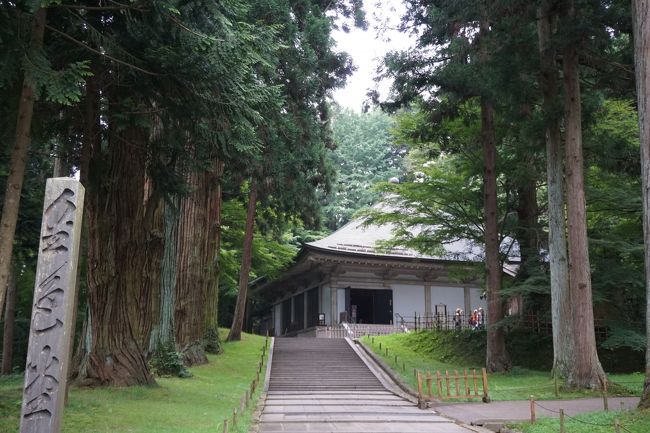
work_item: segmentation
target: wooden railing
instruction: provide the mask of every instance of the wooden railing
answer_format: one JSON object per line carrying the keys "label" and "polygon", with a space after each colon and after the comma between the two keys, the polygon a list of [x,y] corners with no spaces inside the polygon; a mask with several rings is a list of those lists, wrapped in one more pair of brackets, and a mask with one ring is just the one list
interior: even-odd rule
{"label": "wooden railing", "polygon": [[[480,377],[475,369],[468,371],[466,368],[461,375],[456,369],[451,375],[446,369],[444,376],[437,370],[434,375],[428,371],[425,372],[417,371],[417,375],[418,393],[420,401],[444,400],[453,399],[469,399],[480,398],[485,402],[489,402],[489,390],[486,369],[482,367],[482,373]],[[435,391],[433,387],[435,381]]]}

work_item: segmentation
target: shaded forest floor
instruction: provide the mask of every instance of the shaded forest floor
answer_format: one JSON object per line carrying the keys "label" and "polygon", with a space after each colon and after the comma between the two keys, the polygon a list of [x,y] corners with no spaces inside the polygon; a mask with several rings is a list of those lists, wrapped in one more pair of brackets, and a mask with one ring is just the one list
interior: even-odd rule
{"label": "shaded forest floor", "polygon": [[[231,417],[233,409],[239,406],[240,400],[255,377],[265,337],[242,333],[242,342],[224,343],[224,354],[209,357],[210,364],[190,368],[193,377],[184,379],[178,378],[157,378],[157,387],[101,388],[73,388],[70,392],[68,406],[65,411],[62,430],[67,433],[106,433],[123,432],[146,433],[203,433],[220,431],[224,419]],[[0,377],[0,432],[18,432],[23,376]],[[254,403],[243,416],[235,429],[231,427],[230,432],[247,432]],[[261,385],[255,393],[260,393]]]}

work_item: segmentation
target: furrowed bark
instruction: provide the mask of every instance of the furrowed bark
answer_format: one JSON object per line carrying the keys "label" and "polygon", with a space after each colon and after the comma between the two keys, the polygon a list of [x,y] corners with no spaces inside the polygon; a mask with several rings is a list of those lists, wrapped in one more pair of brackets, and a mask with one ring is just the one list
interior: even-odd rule
{"label": "furrowed bark", "polygon": [[[512,365],[506,349],[503,329],[496,324],[503,319],[504,312],[503,301],[500,294],[502,278],[502,272],[499,246],[498,215],[496,169],[496,135],[494,121],[494,109],[492,104],[486,96],[481,96],[481,139],[483,151],[484,176],[483,180],[484,196],[485,252],[486,271],[487,311],[487,320],[488,324],[487,333],[486,364],[487,369],[492,372],[507,371]],[[489,22],[485,19],[480,22],[480,55],[482,63],[488,60],[486,41],[489,31]]]}
{"label": "furrowed bark", "polygon": [[218,332],[218,303],[220,267],[221,225],[222,191],[221,181],[224,171],[224,163],[216,158],[214,165],[214,175],[210,185],[210,202],[209,207],[211,214],[209,218],[209,247],[207,252],[209,265],[207,270],[206,287],[205,332],[205,350],[209,353],[220,353],[222,350]]}
{"label": "furrowed bark", "polygon": [[558,112],[558,96],[559,92],[556,63],[556,50],[550,45],[554,19],[550,14],[550,6],[548,1],[543,1],[538,11],[538,35],[540,54],[540,81],[543,100],[542,105],[545,121],[545,133],[547,168],[547,186],[549,229],[549,258],[553,343],[554,354],[553,375],[564,380],[569,376],[570,366],[573,361],[574,342],[572,328],[571,298],[569,289],[565,207],[563,184],[564,180],[564,163],[561,143],[560,122]]}
{"label": "furrowed bark", "polygon": [[[568,43],[563,52],[563,68],[565,96],[565,146],[568,236],[569,284],[571,295],[573,335],[575,342],[575,348],[568,378],[568,384],[573,387],[595,389],[601,388],[606,378],[597,356],[594,326],[591,281],[586,221],[586,206],[584,192],[584,185],[581,112],[581,96],[580,91],[578,53],[575,43]],[[571,1],[568,15],[572,22],[576,14],[575,7]]]}
{"label": "furrowed bark", "polygon": [[188,182],[193,189],[191,193],[181,199],[177,238],[177,268],[175,317],[176,341],[180,351],[184,353],[186,365],[202,364],[208,362],[203,346],[206,293],[205,289],[207,266],[206,260],[208,244],[208,237],[206,228],[209,227],[208,214],[208,177],[206,172],[195,172],[188,173]]}
{"label": "furrowed bark", "polygon": [[161,259],[163,250],[160,223],[160,202],[146,177],[147,154],[146,149],[147,132],[136,127],[130,127],[120,132],[112,131],[107,155],[103,155],[100,149],[94,149],[94,161],[106,167],[104,175],[89,182],[87,214],[89,225],[88,272],[88,346],[81,359],[78,374],[78,382],[85,384],[123,386],[155,383],[146,361],[152,324],[157,322]]}

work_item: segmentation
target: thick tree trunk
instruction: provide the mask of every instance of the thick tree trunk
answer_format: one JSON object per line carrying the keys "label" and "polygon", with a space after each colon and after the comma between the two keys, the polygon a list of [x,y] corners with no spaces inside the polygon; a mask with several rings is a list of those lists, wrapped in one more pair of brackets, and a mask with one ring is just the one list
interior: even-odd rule
{"label": "thick tree trunk", "polygon": [[14,269],[10,267],[10,275],[7,290],[5,314],[4,315],[3,337],[2,358],[2,362],[1,373],[5,375],[11,374],[12,370],[13,356],[14,330],[15,320],[16,288],[16,278]]}
{"label": "thick tree trunk", "polygon": [[[487,312],[487,333],[486,366],[489,371],[494,372],[507,371],[511,366],[511,362],[506,349],[503,329],[496,324],[504,318],[503,301],[500,294],[502,277],[498,223],[498,215],[496,169],[496,135],[494,121],[494,109],[487,97],[483,96],[481,100],[481,139],[483,151],[483,157],[484,173],[483,177],[484,203],[486,286],[488,307]],[[488,56],[486,41],[489,31],[489,22],[485,19],[480,22],[480,56],[482,62],[487,62]]]}
{"label": "thick tree trunk", "polygon": [[226,341],[240,341],[245,316],[245,312],[247,301],[247,291],[252,258],[252,249],[257,196],[257,186],[255,180],[252,180],[250,190],[247,211],[247,216],[242,251],[242,259],[239,280],[239,290],[232,325]]}
{"label": "thick tree trunk", "polygon": [[211,214],[209,218],[209,247],[207,252],[209,265],[206,286],[205,332],[205,350],[209,353],[220,353],[222,350],[218,332],[218,305],[219,285],[220,263],[221,231],[222,185],[221,187],[221,181],[224,171],[224,163],[217,159],[214,164],[214,175],[210,185],[210,202],[209,207]]}
{"label": "thick tree trunk", "polygon": [[573,358],[574,344],[572,325],[571,298],[569,289],[565,207],[563,184],[564,184],[563,155],[561,145],[560,123],[556,111],[559,90],[558,86],[556,62],[556,51],[550,44],[554,19],[550,15],[550,6],[548,1],[543,1],[538,13],[538,35],[540,51],[540,81],[543,98],[543,110],[545,121],[545,132],[547,167],[547,182],[549,233],[550,285],[554,358],[553,365],[553,376],[564,379],[568,378]]}
{"label": "thick tree trunk", "polygon": [[[0,311],[2,311],[11,267],[14,239],[19,209],[22,187],[31,139],[31,128],[35,95],[30,79],[26,76],[23,82],[18,109],[18,114],[16,126],[14,148],[12,152],[0,222]],[[31,48],[38,51],[42,46],[43,42],[46,14],[46,8],[41,8],[35,14],[31,37]]]}
{"label": "thick tree trunk", "polygon": [[176,347],[175,336],[175,322],[174,318],[176,301],[177,258],[178,205],[181,200],[175,199],[171,204],[165,201],[164,210],[164,243],[163,256],[161,262],[160,316],[158,324],[152,334],[150,349],[153,353],[159,347]]}
{"label": "thick tree trunk", "polygon": [[103,156],[100,148],[94,149],[93,165],[104,166],[106,171],[88,182],[87,193],[89,200],[87,211],[89,225],[87,346],[78,370],[78,381],[83,384],[95,384],[121,386],[155,383],[146,362],[152,324],[158,321],[161,257],[163,249],[160,226],[160,201],[152,191],[146,177],[147,154],[146,150],[147,132],[136,127],[129,127],[119,133],[112,127],[107,155]]}
{"label": "thick tree trunk", "polygon": [[646,294],[646,334],[647,338],[645,380],[639,407],[650,408],[650,118],[648,112],[650,105],[650,2],[646,0],[633,0],[633,21],[635,52],[635,63],[636,85],[638,104],[638,115],[640,131],[641,167],[643,194],[643,226],[645,253]]}
{"label": "thick tree trunk", "polygon": [[186,365],[202,364],[208,361],[203,347],[204,327],[204,317],[206,305],[206,282],[208,270],[208,264],[206,260],[209,241],[207,230],[210,224],[208,220],[209,210],[208,192],[209,188],[207,172],[189,172],[188,179],[192,192],[181,199],[177,238],[177,271],[175,321],[176,331],[176,342],[181,351],[185,356]]}
{"label": "thick tree trunk", "polygon": [[496,142],[494,126],[494,111],[491,104],[483,98],[481,104],[481,138],[483,147],[484,169],[484,190],[486,285],[488,306],[487,313],[487,335],[486,366],[490,372],[506,371],[512,366],[506,349],[503,329],[496,325],[504,316],[503,301],[500,294],[502,275],[499,246],[496,171]]}
{"label": "thick tree trunk", "polygon": [[[568,236],[569,282],[573,312],[573,335],[575,339],[575,348],[568,378],[568,384],[573,387],[594,389],[600,388],[606,379],[597,354],[594,326],[590,269],[586,221],[586,209],[584,186],[581,111],[581,98],[579,82],[579,67],[576,43],[568,43],[563,53],[563,63],[565,98],[565,146]],[[569,10],[569,19],[575,17],[575,10],[572,3]]]}

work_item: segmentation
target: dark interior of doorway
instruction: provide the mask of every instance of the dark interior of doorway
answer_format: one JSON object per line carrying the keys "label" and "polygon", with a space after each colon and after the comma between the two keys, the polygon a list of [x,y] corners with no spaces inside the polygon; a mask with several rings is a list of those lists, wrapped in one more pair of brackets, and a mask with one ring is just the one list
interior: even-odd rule
{"label": "dark interior of doorway", "polygon": [[353,317],[352,310],[356,305],[356,323],[375,324],[392,324],[393,313],[392,304],[392,290],[350,289],[349,296],[349,303],[350,307],[349,311],[351,320]]}

